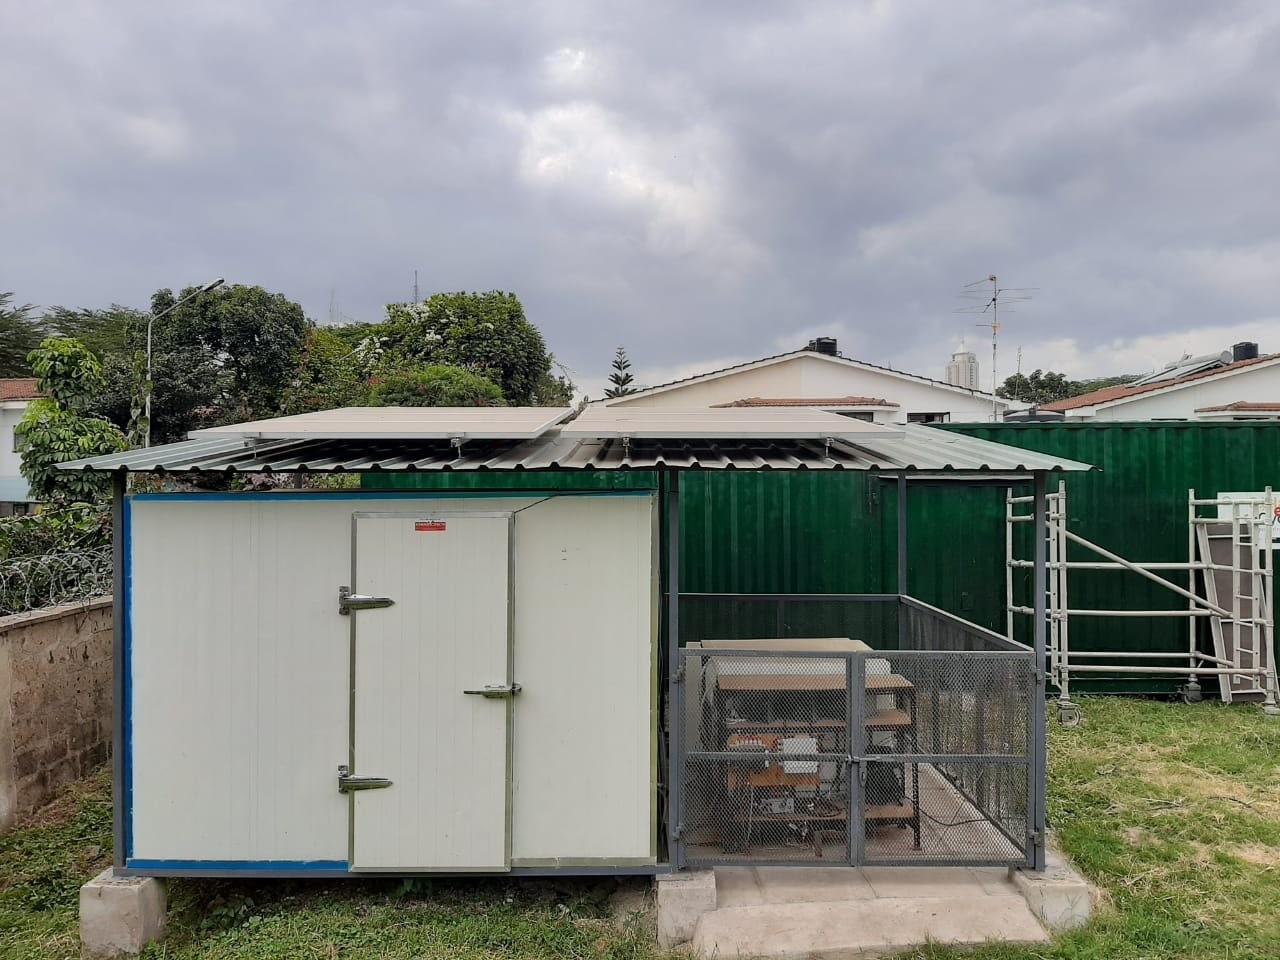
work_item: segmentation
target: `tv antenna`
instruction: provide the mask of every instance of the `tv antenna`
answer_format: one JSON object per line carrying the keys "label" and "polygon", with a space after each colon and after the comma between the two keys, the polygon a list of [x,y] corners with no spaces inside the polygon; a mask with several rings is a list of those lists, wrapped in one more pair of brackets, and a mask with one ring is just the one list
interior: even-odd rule
{"label": "tv antenna", "polygon": [[[1038,288],[1030,287],[1017,288],[1000,286],[997,275],[992,274],[987,277],[967,284],[963,287],[960,295],[962,299],[972,301],[971,305],[960,308],[957,312],[988,317],[976,324],[990,329],[992,338],[992,422],[999,421],[998,401],[995,394],[999,384],[997,369],[998,359],[998,338],[1002,326],[1000,318],[1002,313],[1016,312],[1010,305],[1014,303],[1029,301]],[[983,289],[989,283],[989,289]]]}

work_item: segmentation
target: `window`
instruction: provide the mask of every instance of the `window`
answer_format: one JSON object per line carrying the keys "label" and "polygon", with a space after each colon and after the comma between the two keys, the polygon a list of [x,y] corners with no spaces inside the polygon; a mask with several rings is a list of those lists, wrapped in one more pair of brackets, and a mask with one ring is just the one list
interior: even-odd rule
{"label": "window", "polygon": [[866,422],[873,422],[874,414],[869,411],[830,411],[849,418]]}
{"label": "window", "polygon": [[922,423],[926,424],[935,423],[944,423],[949,422],[949,413],[945,412],[920,412],[916,413],[907,413],[907,423]]}

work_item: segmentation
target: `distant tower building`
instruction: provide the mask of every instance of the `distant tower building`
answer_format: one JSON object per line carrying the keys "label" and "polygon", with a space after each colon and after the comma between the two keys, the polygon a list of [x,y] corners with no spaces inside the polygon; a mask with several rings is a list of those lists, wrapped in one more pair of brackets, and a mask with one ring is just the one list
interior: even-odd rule
{"label": "distant tower building", "polygon": [[950,384],[974,390],[979,389],[979,370],[976,355],[972,352],[964,350],[962,343],[960,352],[953,353],[951,360],[945,367],[945,381]]}

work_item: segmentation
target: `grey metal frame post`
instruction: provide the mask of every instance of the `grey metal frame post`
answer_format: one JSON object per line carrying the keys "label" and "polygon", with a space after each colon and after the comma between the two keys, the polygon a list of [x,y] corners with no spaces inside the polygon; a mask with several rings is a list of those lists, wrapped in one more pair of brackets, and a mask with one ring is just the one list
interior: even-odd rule
{"label": "grey metal frame post", "polygon": [[1039,871],[1045,868],[1046,794],[1046,683],[1045,664],[1047,625],[1047,497],[1045,472],[1037,471],[1034,475],[1034,519],[1033,636],[1035,679],[1032,707],[1033,760],[1032,765],[1032,807],[1031,869]]}
{"label": "grey metal frame post", "polygon": [[113,827],[113,866],[117,871],[125,866],[126,845],[125,828],[125,770],[124,730],[125,720],[125,602],[124,501],[127,484],[127,472],[117,471],[112,474],[112,548],[113,564],[112,597],[113,639],[112,702],[112,785]]}
{"label": "grey metal frame post", "polygon": [[668,674],[668,849],[672,868],[679,870],[683,862],[681,835],[683,822],[682,798],[679,790],[684,776],[683,761],[683,661],[680,654],[679,635],[679,610],[680,488],[678,471],[664,472],[666,480],[666,505]]}
{"label": "grey metal frame post", "polygon": [[[908,490],[908,482],[905,474],[900,474],[897,479],[897,593],[901,596],[909,596],[908,581],[907,514]],[[898,626],[899,648],[906,649],[908,636],[908,619],[899,603],[898,611]]]}

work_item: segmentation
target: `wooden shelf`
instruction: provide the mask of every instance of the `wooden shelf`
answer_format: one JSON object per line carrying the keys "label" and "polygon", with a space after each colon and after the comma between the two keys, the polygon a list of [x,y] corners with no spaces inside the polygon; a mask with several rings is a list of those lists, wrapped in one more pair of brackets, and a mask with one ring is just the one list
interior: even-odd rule
{"label": "wooden shelf", "polygon": [[912,803],[907,800],[900,804],[878,805],[867,805],[864,809],[864,820],[869,821],[902,820],[912,820],[915,816],[915,809]]}
{"label": "wooden shelf", "polygon": [[780,823],[797,822],[846,822],[847,816],[843,810],[828,814],[796,813],[789,814],[781,813],[769,813],[741,814],[735,817],[736,821],[742,823],[765,823],[776,822]]}
{"label": "wooden shelf", "polygon": [[885,709],[867,715],[865,719],[865,726],[870,729],[884,730],[891,729],[907,728],[912,726],[912,718],[907,711],[899,709]]}

